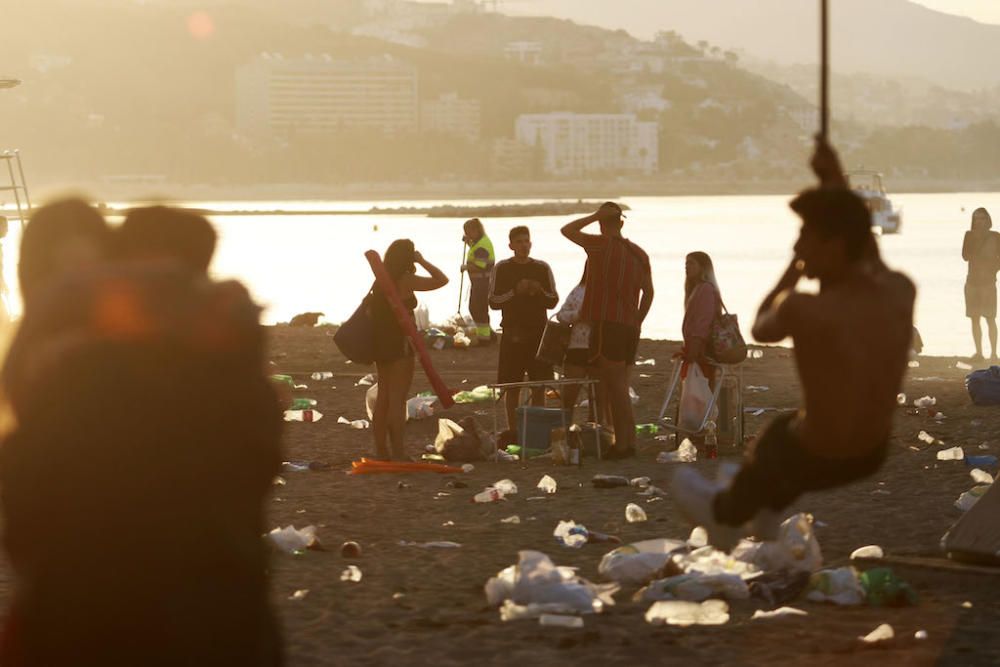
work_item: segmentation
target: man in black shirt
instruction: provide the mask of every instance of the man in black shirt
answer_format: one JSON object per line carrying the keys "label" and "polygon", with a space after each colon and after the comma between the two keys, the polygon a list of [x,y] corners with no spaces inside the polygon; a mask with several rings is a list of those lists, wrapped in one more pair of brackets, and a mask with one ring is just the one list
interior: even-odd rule
{"label": "man in black shirt", "polygon": [[[489,301],[491,308],[502,311],[502,333],[499,352],[498,383],[522,382],[526,372],[530,380],[543,380],[552,378],[552,367],[535,359],[547,319],[547,310],[557,306],[558,297],[552,272],[547,263],[529,257],[531,246],[530,233],[527,227],[517,226],[509,232],[510,248],[514,253],[513,257],[496,264],[491,275]],[[508,428],[516,428],[516,413],[520,392],[506,392],[506,408]],[[542,389],[532,390],[532,404],[540,406],[545,403]]]}

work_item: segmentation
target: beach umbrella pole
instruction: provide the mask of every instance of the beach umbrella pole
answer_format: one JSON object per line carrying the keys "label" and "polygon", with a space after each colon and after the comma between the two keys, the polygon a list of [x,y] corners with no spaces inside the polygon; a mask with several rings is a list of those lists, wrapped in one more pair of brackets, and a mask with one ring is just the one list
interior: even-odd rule
{"label": "beach umbrella pole", "polygon": [[820,136],[823,141],[829,141],[829,23],[828,0],[821,0],[820,9],[821,14],[820,65]]}

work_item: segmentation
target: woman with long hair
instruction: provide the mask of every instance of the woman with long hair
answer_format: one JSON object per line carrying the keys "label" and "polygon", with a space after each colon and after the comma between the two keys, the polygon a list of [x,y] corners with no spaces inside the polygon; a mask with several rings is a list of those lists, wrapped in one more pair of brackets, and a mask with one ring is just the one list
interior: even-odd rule
{"label": "woman with long hair", "polygon": [[[407,400],[414,373],[414,357],[412,348],[382,289],[376,284],[368,298],[375,333],[374,338],[375,358],[378,380],[378,391],[373,413],[372,424],[376,458],[382,460],[401,460],[406,458],[404,436]],[[391,243],[383,258],[383,262],[401,302],[411,319],[417,304],[414,292],[435,290],[447,285],[448,279],[442,271],[424,259],[410,239],[398,239]],[[420,265],[429,275],[416,276],[416,265]]]}
{"label": "woman with long hair", "polygon": [[698,251],[687,254],[685,262],[685,314],[682,326],[684,346],[684,357],[687,362],[696,362],[701,365],[706,376],[711,380],[712,370],[708,364],[703,363],[709,355],[709,342],[712,324],[721,313],[722,304],[721,296],[712,261],[707,253]]}
{"label": "woman with long hair", "polygon": [[966,316],[970,318],[975,349],[974,360],[982,360],[982,332],[980,318],[986,319],[991,350],[991,358],[995,360],[997,356],[997,326],[996,322],[997,304],[996,274],[1000,266],[1000,233],[991,231],[992,223],[991,217],[985,208],[978,208],[972,213],[971,228],[965,234],[962,252],[962,258],[969,264],[965,288]]}

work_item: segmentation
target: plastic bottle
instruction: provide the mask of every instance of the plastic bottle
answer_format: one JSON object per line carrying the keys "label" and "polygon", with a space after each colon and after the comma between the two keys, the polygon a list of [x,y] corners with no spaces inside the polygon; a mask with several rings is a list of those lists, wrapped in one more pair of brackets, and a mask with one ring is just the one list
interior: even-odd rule
{"label": "plastic bottle", "polygon": [[316,380],[324,380],[333,378],[334,376],[333,372],[326,371],[328,372],[315,372],[310,375],[311,379]]}
{"label": "plastic bottle", "polygon": [[709,421],[706,428],[707,432],[705,438],[705,445],[706,455],[708,459],[717,459],[718,457],[717,425],[713,421]]}
{"label": "plastic bottle", "polygon": [[318,401],[314,399],[298,397],[300,398],[293,398],[289,410],[307,410],[315,407],[318,405]]}
{"label": "plastic bottle", "polygon": [[302,422],[317,422],[323,418],[323,414],[317,410],[309,409],[304,410],[288,410],[284,411],[284,421],[289,422],[293,421]]}
{"label": "plastic bottle", "polygon": [[965,456],[965,463],[971,467],[990,467],[995,466],[999,463],[997,457],[992,455],[979,455],[977,456]]}
{"label": "plastic bottle", "polygon": [[639,506],[633,503],[629,503],[626,507],[626,520],[630,523],[635,523],[647,521],[647,516],[644,510]]}
{"label": "plastic bottle", "polygon": [[994,484],[994,477],[989,473],[978,468],[975,468],[970,471],[970,476],[976,484]]}
{"label": "plastic bottle", "polygon": [[473,502],[478,503],[487,503],[496,502],[504,498],[504,494],[499,490],[493,487],[490,487],[477,494],[473,498]]}
{"label": "plastic bottle", "polygon": [[285,384],[289,386],[289,387],[293,389],[295,384],[293,378],[289,375],[279,374],[275,374],[270,376],[271,380],[277,383],[281,384]]}
{"label": "plastic bottle", "polygon": [[651,423],[642,424],[636,425],[636,435],[655,435],[659,433],[659,425]]}

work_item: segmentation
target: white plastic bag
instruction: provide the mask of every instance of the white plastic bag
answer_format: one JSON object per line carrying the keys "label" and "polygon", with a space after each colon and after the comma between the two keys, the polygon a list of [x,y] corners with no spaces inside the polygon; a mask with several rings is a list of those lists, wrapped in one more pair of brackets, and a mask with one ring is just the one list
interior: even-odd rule
{"label": "white plastic bag", "polygon": [[712,392],[707,380],[698,364],[692,362],[688,369],[687,376],[684,380],[681,393],[679,423],[680,428],[689,431],[695,431],[699,430],[705,418],[709,403],[712,398]]}
{"label": "white plastic bag", "polygon": [[604,555],[597,570],[604,578],[628,585],[641,585],[647,583],[658,575],[674,553],[686,549],[686,543],[677,540],[663,539],[652,539],[619,547]]}

